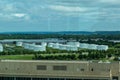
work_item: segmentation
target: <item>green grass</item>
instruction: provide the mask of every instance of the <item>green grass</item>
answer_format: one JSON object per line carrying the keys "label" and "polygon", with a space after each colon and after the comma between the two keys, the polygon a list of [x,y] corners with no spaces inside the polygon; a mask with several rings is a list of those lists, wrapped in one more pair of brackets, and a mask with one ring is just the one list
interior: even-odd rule
{"label": "green grass", "polygon": [[[25,55],[1,55],[0,58],[2,60],[31,60],[35,57],[34,56],[32,53],[31,55],[27,54]],[[40,54],[44,56],[49,56],[49,55],[53,56],[62,55],[68,55],[70,53],[61,53],[63,54],[59,53],[57,54]],[[78,54],[75,55],[78,56]]]}
{"label": "green grass", "polygon": [[33,60],[31,59],[35,56],[33,55],[3,55],[5,56],[0,56],[0,59],[3,60]]}

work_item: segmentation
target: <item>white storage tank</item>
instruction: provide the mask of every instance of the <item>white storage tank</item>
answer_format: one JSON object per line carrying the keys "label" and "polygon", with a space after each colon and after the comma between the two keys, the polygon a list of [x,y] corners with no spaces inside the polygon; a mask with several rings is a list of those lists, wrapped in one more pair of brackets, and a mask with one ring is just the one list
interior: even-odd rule
{"label": "white storage tank", "polygon": [[67,46],[68,45],[79,47],[80,45],[80,43],[78,42],[67,42]]}
{"label": "white storage tank", "polygon": [[97,50],[97,46],[99,45],[93,44],[89,44],[88,49]]}
{"label": "white storage tank", "polygon": [[99,50],[106,50],[104,51],[108,50],[109,47],[106,45],[98,45],[97,48]]}
{"label": "white storage tank", "polygon": [[23,42],[16,42],[16,46],[22,46]]}
{"label": "white storage tank", "polygon": [[83,48],[88,49],[89,45],[90,44],[85,43],[81,43],[80,46],[80,48]]}
{"label": "white storage tank", "polygon": [[4,45],[0,44],[0,52],[3,52],[3,46]]}

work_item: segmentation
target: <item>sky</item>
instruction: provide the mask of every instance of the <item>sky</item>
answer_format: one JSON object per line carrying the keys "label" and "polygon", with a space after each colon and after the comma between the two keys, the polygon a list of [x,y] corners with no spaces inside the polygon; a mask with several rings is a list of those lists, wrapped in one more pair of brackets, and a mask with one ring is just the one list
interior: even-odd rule
{"label": "sky", "polygon": [[0,32],[23,32],[28,31],[26,32],[33,31],[75,31],[120,31],[120,0],[0,0]]}

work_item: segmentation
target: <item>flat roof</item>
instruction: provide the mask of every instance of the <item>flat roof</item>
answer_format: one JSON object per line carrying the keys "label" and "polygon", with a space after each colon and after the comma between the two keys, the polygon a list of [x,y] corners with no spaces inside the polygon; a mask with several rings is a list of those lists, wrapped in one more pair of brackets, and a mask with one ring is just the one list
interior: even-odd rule
{"label": "flat roof", "polygon": [[38,62],[51,63],[89,63],[89,61],[66,61],[54,60],[0,60],[0,62]]}
{"label": "flat roof", "polygon": [[42,63],[92,63],[105,64],[109,64],[116,63],[120,64],[120,61],[118,61],[106,62],[92,61],[86,61],[72,60],[67,60],[69,61],[65,60],[0,60],[0,62],[26,62],[31,63],[29,62],[37,63],[35,62]]}

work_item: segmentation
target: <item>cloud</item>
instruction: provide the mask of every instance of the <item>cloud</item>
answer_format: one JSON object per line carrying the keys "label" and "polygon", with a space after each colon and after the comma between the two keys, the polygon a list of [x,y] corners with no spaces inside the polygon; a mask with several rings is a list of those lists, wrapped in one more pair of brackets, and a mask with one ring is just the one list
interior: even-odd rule
{"label": "cloud", "polygon": [[1,9],[0,16],[0,20],[3,21],[1,20],[6,21],[16,21],[20,20],[24,21],[25,20],[30,20],[31,17],[30,16],[27,10],[29,8],[25,7],[27,5],[24,5],[24,3],[18,1],[8,0],[0,0],[0,11]]}
{"label": "cloud", "polygon": [[50,5],[49,8],[55,13],[57,13],[55,14],[59,16],[70,17],[77,17],[85,19],[89,19],[89,20],[98,18],[99,15],[103,13],[99,12],[99,8],[97,7],[92,7],[94,6],[90,7],[81,7],[80,5],[78,6],[74,5],[72,6],[68,5],[70,6],[60,5]]}
{"label": "cloud", "polygon": [[3,20],[9,21],[13,21],[26,20],[30,20],[30,16],[28,14],[22,13],[5,13],[7,14],[0,13],[0,19]]}
{"label": "cloud", "polygon": [[7,12],[10,11],[14,11],[15,10],[15,6],[14,8],[12,4],[8,4],[3,7],[3,11]]}
{"label": "cloud", "polygon": [[0,8],[1,12],[12,12],[16,11],[16,7],[14,3],[11,3],[6,0],[2,1],[3,0],[0,0]]}
{"label": "cloud", "polygon": [[69,6],[57,5],[52,5],[50,6],[49,7],[49,8],[54,10],[58,11],[71,12],[83,12],[87,10],[88,9],[76,6],[72,7],[73,6]]}
{"label": "cloud", "polygon": [[[109,8],[103,8],[105,9],[103,13],[102,11],[102,6],[104,7],[104,5],[108,6],[109,7],[108,5],[110,4],[117,3],[117,5],[120,1],[120,0],[90,0],[92,1],[88,0],[63,0],[59,1],[57,0],[53,0],[47,1],[49,0],[44,0],[38,1],[40,0],[35,0],[35,4],[34,2],[33,4],[34,0],[30,0],[28,4],[28,0],[18,0],[20,1],[14,0],[0,0],[1,4],[0,2],[1,15],[0,16],[1,19],[5,18],[6,20],[9,19],[12,21],[12,19],[15,20],[32,20],[32,22],[38,21],[38,22],[42,19],[47,20],[48,18],[55,19],[62,17],[77,17],[90,20],[91,19],[97,19],[95,18],[105,16],[111,17],[113,16],[110,16],[112,10],[108,9]],[[109,15],[107,14],[105,14],[105,12],[109,13]],[[118,10],[113,11],[115,12]],[[67,4],[64,4],[65,2]],[[62,2],[63,4],[61,4]],[[103,4],[104,2],[105,4]]]}
{"label": "cloud", "polygon": [[23,13],[16,13],[12,15],[19,18],[25,17],[27,15]]}
{"label": "cloud", "polygon": [[100,2],[105,3],[116,4],[120,4],[120,0],[100,0]]}

